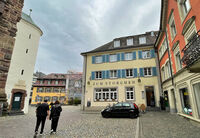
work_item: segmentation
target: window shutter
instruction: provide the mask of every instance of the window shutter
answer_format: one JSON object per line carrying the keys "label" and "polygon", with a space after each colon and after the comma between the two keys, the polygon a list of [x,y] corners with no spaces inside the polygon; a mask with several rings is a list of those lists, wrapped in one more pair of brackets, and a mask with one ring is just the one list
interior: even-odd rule
{"label": "window shutter", "polygon": [[137,68],[132,69],[135,71],[133,71],[134,73],[134,77],[137,77]]}
{"label": "window shutter", "polygon": [[117,70],[117,77],[120,78],[121,78],[121,70]]}
{"label": "window shutter", "polygon": [[155,50],[153,48],[151,51],[150,49],[151,54],[151,58],[155,58]]}
{"label": "window shutter", "polygon": [[91,76],[91,80],[94,80],[95,78],[95,72],[92,72]]}
{"label": "window shutter", "polygon": [[109,55],[106,55],[106,62],[109,62]]}
{"label": "window shutter", "polygon": [[122,78],[125,78],[125,69],[122,69]]}
{"label": "window shutter", "polygon": [[106,73],[105,75],[106,71],[102,71],[102,79],[105,79],[106,75]]}
{"label": "window shutter", "polygon": [[133,60],[136,60],[136,52],[135,51],[131,54],[134,54],[132,56]]}
{"label": "window shutter", "polygon": [[120,53],[118,53],[117,56],[117,61],[120,61]]}
{"label": "window shutter", "polygon": [[121,53],[121,60],[124,61],[124,53]]}
{"label": "window shutter", "polygon": [[144,77],[144,73],[143,70],[144,72],[143,68],[140,68],[140,77]]}
{"label": "window shutter", "polygon": [[153,72],[153,76],[157,76],[157,72],[156,67],[152,67]]}
{"label": "window shutter", "polygon": [[95,56],[92,56],[92,64],[95,64]]}
{"label": "window shutter", "polygon": [[111,71],[107,70],[106,73],[106,78],[109,79],[109,72]]}
{"label": "window shutter", "polygon": [[142,59],[142,51],[138,51],[139,60],[140,59]]}
{"label": "window shutter", "polygon": [[107,55],[102,55],[102,62],[105,63],[106,61],[106,57],[105,56]]}

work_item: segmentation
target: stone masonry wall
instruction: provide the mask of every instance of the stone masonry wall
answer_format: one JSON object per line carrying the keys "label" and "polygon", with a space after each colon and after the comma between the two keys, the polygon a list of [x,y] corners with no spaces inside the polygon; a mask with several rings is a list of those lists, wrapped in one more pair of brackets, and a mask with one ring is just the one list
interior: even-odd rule
{"label": "stone masonry wall", "polygon": [[7,78],[7,74],[9,69],[10,63],[11,58],[14,45],[15,41],[15,38],[17,30],[17,22],[19,22],[21,18],[21,14],[23,6],[24,0],[0,0],[0,103],[3,103],[5,113],[7,110],[7,101],[5,91],[5,86]]}

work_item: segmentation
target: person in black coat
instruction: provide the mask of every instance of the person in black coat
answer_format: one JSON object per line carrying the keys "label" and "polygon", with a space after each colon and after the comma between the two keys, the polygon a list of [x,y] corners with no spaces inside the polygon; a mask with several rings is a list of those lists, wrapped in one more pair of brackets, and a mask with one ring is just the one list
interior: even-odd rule
{"label": "person in black coat", "polygon": [[56,101],[52,107],[51,108],[50,118],[51,122],[51,133],[56,133],[56,129],[57,129],[58,122],[60,115],[60,114],[62,111],[61,105],[60,105],[59,101]]}

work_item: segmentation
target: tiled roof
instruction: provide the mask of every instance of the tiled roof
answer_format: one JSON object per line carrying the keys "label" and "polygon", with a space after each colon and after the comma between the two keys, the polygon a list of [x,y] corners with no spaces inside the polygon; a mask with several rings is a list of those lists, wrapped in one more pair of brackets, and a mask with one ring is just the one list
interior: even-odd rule
{"label": "tiled roof", "polygon": [[78,72],[78,73],[69,74],[65,74],[53,73],[46,75],[42,77],[38,78],[38,79],[42,80],[40,79],[67,79],[65,78],[74,79],[81,79],[82,77],[82,73]]}
{"label": "tiled roof", "polygon": [[[158,31],[151,31],[151,32],[147,32],[144,34],[129,36],[124,37],[116,38],[112,41],[106,44],[95,49],[88,52],[81,53],[81,55],[84,55],[88,53],[92,53],[101,52],[114,50],[123,49],[132,48],[139,47],[150,46],[154,45],[155,41],[157,37]],[[139,37],[141,37],[144,36],[146,37],[146,43],[144,44],[139,44]],[[133,38],[133,45],[129,46],[127,46],[126,41],[129,38]],[[120,47],[118,47],[114,48],[114,41],[116,40],[120,40]],[[154,35],[152,37],[151,33],[153,32]]]}

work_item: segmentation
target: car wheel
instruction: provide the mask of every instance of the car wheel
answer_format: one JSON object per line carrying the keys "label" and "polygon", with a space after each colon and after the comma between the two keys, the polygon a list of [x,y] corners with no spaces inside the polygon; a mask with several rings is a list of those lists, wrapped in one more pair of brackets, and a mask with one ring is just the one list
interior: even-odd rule
{"label": "car wheel", "polygon": [[110,116],[110,114],[109,113],[105,113],[101,115],[105,118],[109,118]]}
{"label": "car wheel", "polygon": [[130,113],[130,118],[137,118],[138,116],[138,115],[134,113]]}

